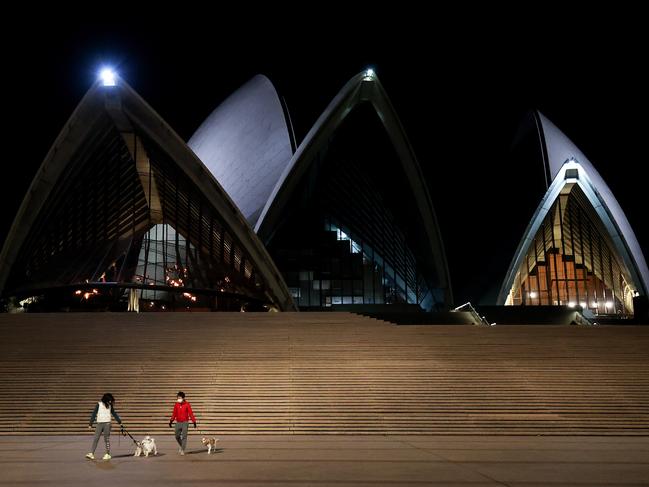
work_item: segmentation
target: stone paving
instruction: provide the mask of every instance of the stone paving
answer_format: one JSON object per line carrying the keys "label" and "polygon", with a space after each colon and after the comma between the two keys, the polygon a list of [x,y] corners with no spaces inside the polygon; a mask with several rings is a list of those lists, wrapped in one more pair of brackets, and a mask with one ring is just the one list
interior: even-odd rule
{"label": "stone paving", "polygon": [[[127,485],[183,486],[214,485],[259,486],[380,486],[384,485],[483,486],[649,486],[649,437],[503,436],[367,436],[335,435],[251,436],[241,435],[221,436],[218,450],[210,456],[200,444],[198,434],[190,435],[187,455],[180,456],[172,436],[157,436],[158,457],[134,458],[132,443],[113,434],[113,459],[89,461],[84,458],[91,444],[91,436],[0,437],[0,486],[95,486],[109,487]],[[101,441],[96,454],[99,459],[104,453]]]}

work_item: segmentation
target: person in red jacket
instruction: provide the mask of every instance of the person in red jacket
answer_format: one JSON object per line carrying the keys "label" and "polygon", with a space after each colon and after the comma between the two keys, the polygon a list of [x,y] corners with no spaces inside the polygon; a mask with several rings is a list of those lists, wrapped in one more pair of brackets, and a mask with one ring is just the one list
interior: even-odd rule
{"label": "person in red jacket", "polygon": [[190,403],[186,401],[184,392],[180,391],[177,394],[177,401],[174,406],[173,413],[169,422],[169,427],[172,427],[172,423],[176,420],[175,429],[175,438],[179,445],[179,452],[182,456],[185,454],[188,432],[188,422],[191,420],[195,429],[197,425]]}

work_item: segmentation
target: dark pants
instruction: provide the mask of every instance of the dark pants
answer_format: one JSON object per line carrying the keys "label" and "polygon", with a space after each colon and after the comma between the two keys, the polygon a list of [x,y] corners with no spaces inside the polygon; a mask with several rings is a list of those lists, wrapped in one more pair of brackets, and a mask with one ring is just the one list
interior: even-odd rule
{"label": "dark pants", "polygon": [[99,439],[99,438],[103,432],[105,444],[106,453],[110,454],[110,441],[111,423],[97,423],[96,426],[94,438],[92,446],[92,453],[94,453],[96,449]]}
{"label": "dark pants", "polygon": [[187,421],[183,422],[175,422],[175,436],[176,440],[183,451],[186,449],[187,440],[188,432],[188,422]]}

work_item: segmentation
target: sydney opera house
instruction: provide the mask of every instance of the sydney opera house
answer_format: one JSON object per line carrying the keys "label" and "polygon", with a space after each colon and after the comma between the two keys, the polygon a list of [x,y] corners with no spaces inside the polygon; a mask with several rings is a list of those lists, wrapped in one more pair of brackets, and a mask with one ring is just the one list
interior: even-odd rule
{"label": "sydney opera house", "polygon": [[139,310],[204,309],[270,309],[327,308],[335,305],[409,303],[428,310],[448,308],[452,301],[445,256],[433,208],[411,145],[387,96],[375,74],[369,70],[354,77],[339,92],[298,147],[295,142],[287,112],[271,82],[265,76],[256,76],[217,107],[186,144],[125,81],[117,77],[100,80],[90,88],[64,127],[31,184],[8,235],[0,257],[0,287],[4,299],[36,309],[98,308]]}
{"label": "sydney opera house", "polygon": [[[393,106],[375,73],[369,69],[351,78],[336,95],[302,141],[295,141],[288,110],[269,79],[256,75],[215,109],[186,143],[123,79],[109,74],[91,87],[63,128],[36,175],[15,218],[0,255],[0,290],[9,307],[39,310],[90,309],[133,310],[267,310],[328,309],[340,306],[408,305],[426,311],[446,311],[453,305],[449,273],[435,212],[419,164]],[[649,293],[649,273],[638,242],[618,202],[590,162],[548,119],[535,113],[544,155],[547,189],[521,241],[502,286],[498,305],[580,306],[598,314],[632,316],[635,297]]]}
{"label": "sydney opera house", "polygon": [[649,271],[638,241],[622,209],[604,180],[583,153],[546,117],[537,112],[533,114],[540,140],[547,188],[521,240],[500,291],[498,304],[532,306],[541,305],[579,307],[594,314],[625,317],[634,315],[634,298],[646,299],[649,288]]}

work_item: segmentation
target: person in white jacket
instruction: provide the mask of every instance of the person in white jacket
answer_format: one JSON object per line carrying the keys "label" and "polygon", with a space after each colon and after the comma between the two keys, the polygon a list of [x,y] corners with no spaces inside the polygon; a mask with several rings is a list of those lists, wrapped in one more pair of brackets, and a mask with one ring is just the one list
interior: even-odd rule
{"label": "person in white jacket", "polygon": [[100,436],[104,434],[105,447],[106,451],[103,460],[111,460],[110,449],[110,441],[111,421],[113,416],[120,426],[122,422],[114,407],[115,400],[112,394],[106,393],[96,405],[91,415],[88,429],[92,429],[92,424],[96,421],[95,433],[91,452],[86,454],[86,458],[91,459],[95,459],[94,453],[96,449]]}

